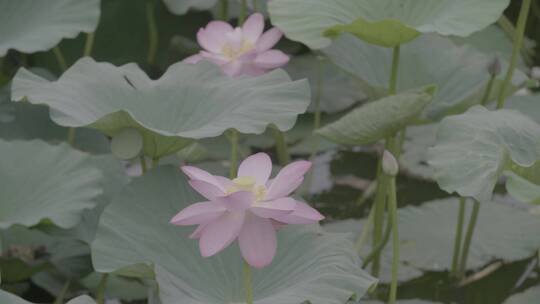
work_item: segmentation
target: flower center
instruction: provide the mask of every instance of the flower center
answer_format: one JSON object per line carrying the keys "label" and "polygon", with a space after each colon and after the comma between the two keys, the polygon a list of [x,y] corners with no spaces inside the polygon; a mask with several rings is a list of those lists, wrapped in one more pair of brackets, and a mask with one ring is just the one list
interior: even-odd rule
{"label": "flower center", "polygon": [[222,48],[222,53],[227,59],[231,60],[235,60],[246,53],[250,52],[254,47],[254,46],[250,41],[243,39],[242,38],[240,45],[236,47],[230,43],[226,43]]}
{"label": "flower center", "polygon": [[247,191],[252,192],[255,196],[255,201],[262,201],[265,197],[266,193],[266,189],[264,185],[256,185],[256,181],[255,178],[248,176],[241,176],[233,179],[234,186],[226,190],[228,194],[233,193],[239,191]]}

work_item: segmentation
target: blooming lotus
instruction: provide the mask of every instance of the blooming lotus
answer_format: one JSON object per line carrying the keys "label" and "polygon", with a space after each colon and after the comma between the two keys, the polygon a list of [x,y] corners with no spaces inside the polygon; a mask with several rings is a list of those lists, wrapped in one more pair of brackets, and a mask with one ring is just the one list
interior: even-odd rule
{"label": "blooming lotus", "polygon": [[255,76],[263,74],[269,70],[281,67],[288,63],[289,57],[279,50],[271,49],[281,38],[283,34],[279,29],[273,28],[264,33],[264,17],[259,13],[255,13],[250,16],[242,26],[234,28],[228,23],[221,21],[212,21],[205,28],[201,28],[197,34],[197,40],[199,45],[204,49],[197,54],[183,60],[184,62],[191,63],[196,63],[202,60],[210,61],[220,66],[225,73],[230,76],[249,75]]}
{"label": "blooming lotus", "polygon": [[239,166],[238,177],[232,180],[219,176],[215,176],[198,168],[187,166],[182,167],[182,171],[190,178],[189,184],[208,201],[193,204],[184,209],[171,219],[172,224],[181,226],[199,225],[189,238],[199,239],[200,254],[204,257],[209,257],[219,252],[227,247],[237,239],[243,257],[247,263],[256,268],[261,268],[270,264],[276,253],[277,245],[276,230],[287,224],[307,224],[316,223],[324,218],[320,213],[305,203],[296,200],[288,196],[300,186],[304,178],[304,174],[311,168],[311,163],[307,161],[299,161],[291,163],[282,169],[274,179],[269,179],[273,165],[268,155],[264,153],[258,153],[247,158]]}

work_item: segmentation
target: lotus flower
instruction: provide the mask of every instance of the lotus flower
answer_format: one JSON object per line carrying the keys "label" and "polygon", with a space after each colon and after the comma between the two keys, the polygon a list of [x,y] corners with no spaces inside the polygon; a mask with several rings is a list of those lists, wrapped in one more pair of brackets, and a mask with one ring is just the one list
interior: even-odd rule
{"label": "lotus flower", "polygon": [[239,166],[238,177],[233,180],[220,176],[216,176],[195,167],[185,166],[180,169],[190,178],[189,184],[209,201],[195,203],[184,209],[171,219],[170,223],[181,226],[198,225],[195,231],[191,234],[190,238],[199,240],[200,253],[204,257],[210,257],[224,249],[238,239],[241,253],[246,262],[256,268],[262,268],[270,264],[276,253],[277,245],[276,230],[287,224],[307,224],[316,223],[324,218],[320,213],[305,203],[296,200],[288,196],[300,186],[304,178],[304,174],[310,169],[311,163],[307,161],[299,161],[291,163],[282,169],[274,179],[269,180],[272,168],[272,164],[268,155],[264,153],[258,153],[247,158]]}
{"label": "lotus flower", "polygon": [[233,77],[243,75],[250,75],[255,76],[263,74],[269,70],[281,67],[288,63],[290,57],[278,50],[271,49],[281,38],[283,34],[279,29],[273,28],[264,33],[264,17],[259,13],[255,13],[250,16],[242,26],[234,28],[228,23],[221,21],[212,21],[205,28],[201,28],[197,34],[197,38],[199,45],[204,49],[197,54],[183,60],[187,63],[196,63],[202,60],[210,61],[220,66],[226,74]]}

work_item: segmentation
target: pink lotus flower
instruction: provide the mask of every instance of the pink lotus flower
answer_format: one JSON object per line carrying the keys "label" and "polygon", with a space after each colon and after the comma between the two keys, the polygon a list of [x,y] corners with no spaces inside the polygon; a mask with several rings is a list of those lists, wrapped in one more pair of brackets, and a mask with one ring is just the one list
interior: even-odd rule
{"label": "pink lotus flower", "polygon": [[289,57],[281,51],[271,49],[281,38],[283,34],[280,30],[274,27],[263,34],[264,26],[264,17],[259,13],[255,13],[248,18],[242,27],[233,28],[230,24],[222,21],[212,21],[205,28],[201,28],[197,34],[197,39],[200,46],[204,49],[197,54],[184,59],[183,62],[190,63],[196,63],[202,60],[207,60],[219,65],[226,74],[230,76],[249,75],[255,76],[263,74],[269,70],[281,67],[288,63]]}
{"label": "pink lotus flower", "polygon": [[241,253],[244,259],[253,267],[261,268],[270,264],[275,255],[277,247],[276,230],[286,224],[309,224],[318,222],[324,218],[319,212],[305,203],[298,201],[288,196],[303,183],[304,175],[311,167],[311,163],[307,161],[299,161],[291,163],[282,169],[274,179],[269,180],[272,168],[272,164],[268,155],[264,153],[259,153],[249,157],[242,162],[239,167],[238,177],[233,180],[220,176],[216,176],[197,168],[189,166],[182,167],[182,171],[190,178],[189,184],[209,201],[196,203],[184,209],[171,219],[170,223],[181,226],[194,225],[199,225],[189,238],[199,239],[200,252],[203,257],[209,257],[226,248],[238,238]]}

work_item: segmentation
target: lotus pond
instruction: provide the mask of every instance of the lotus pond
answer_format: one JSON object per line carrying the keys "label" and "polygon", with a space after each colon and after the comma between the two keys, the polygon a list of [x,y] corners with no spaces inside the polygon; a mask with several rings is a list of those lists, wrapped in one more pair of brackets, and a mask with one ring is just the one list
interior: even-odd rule
{"label": "lotus pond", "polygon": [[540,304],[540,51],[540,2],[531,0],[0,0],[0,304],[223,304],[350,304],[354,303],[449,304]]}

